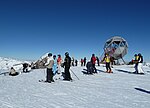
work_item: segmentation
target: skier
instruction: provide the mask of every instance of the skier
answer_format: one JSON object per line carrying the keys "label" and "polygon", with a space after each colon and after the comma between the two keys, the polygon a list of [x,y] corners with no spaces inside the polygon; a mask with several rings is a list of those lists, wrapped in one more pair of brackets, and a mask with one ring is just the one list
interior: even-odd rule
{"label": "skier", "polygon": [[64,79],[65,80],[69,81],[72,80],[71,76],[69,71],[71,63],[71,59],[68,52],[65,53],[64,66],[64,70],[65,74]]}
{"label": "skier", "polygon": [[109,54],[105,54],[105,56],[103,60],[104,62],[105,60],[106,66],[106,72],[111,73],[113,73],[110,66],[111,60],[110,61],[111,56],[110,58]]}
{"label": "skier", "polygon": [[97,70],[95,66],[96,60],[95,54],[92,54],[91,60],[94,71],[92,72],[97,73]]}
{"label": "skier", "polygon": [[84,57],[84,67],[86,64],[86,57]]}
{"label": "skier", "polygon": [[[61,56],[60,55],[58,55],[58,59],[56,59],[56,55],[53,56],[53,59],[54,59],[53,74],[54,74],[54,78],[55,80],[60,79],[62,75],[60,74],[61,73],[60,66],[61,65]],[[59,68],[58,67],[59,67]],[[59,70],[58,70],[59,69]]]}
{"label": "skier", "polygon": [[138,63],[137,70],[138,74],[144,74],[144,72],[142,68],[143,58],[143,57],[139,52],[138,57],[139,55],[138,59]]}
{"label": "skier", "polygon": [[45,64],[46,68],[47,66],[47,70],[46,81],[44,81],[49,83],[54,82],[53,77],[53,72],[52,67],[53,69],[54,61],[52,55],[52,53],[49,53],[47,58],[47,62]]}
{"label": "skier", "polygon": [[11,76],[15,76],[19,74],[20,73],[16,72],[16,70],[12,67],[11,67],[9,75]]}
{"label": "skier", "polygon": [[54,64],[53,67],[53,73],[54,75],[58,72],[57,67],[57,62],[56,55],[53,55]]}
{"label": "skier", "polygon": [[73,56],[71,62],[72,66],[74,66],[74,58]]}
{"label": "skier", "polygon": [[75,66],[77,66],[78,62],[79,61],[75,60]]}
{"label": "skier", "polygon": [[133,56],[135,57],[134,62],[135,64],[134,69],[135,67],[135,72],[133,72],[137,74],[138,72],[138,68],[137,70],[138,66],[138,60],[139,56],[136,54]]}
{"label": "skier", "polygon": [[83,66],[84,61],[81,57],[81,66]]}
{"label": "skier", "polygon": [[93,72],[93,65],[91,61],[89,61],[89,63],[88,61],[86,65],[87,69],[87,74],[92,74]]}
{"label": "skier", "polygon": [[62,73],[61,72],[61,69],[62,59],[60,54],[59,53],[57,60],[58,70],[58,74]]}
{"label": "skier", "polygon": [[99,58],[97,56],[96,58],[98,66],[100,66],[99,62]]}

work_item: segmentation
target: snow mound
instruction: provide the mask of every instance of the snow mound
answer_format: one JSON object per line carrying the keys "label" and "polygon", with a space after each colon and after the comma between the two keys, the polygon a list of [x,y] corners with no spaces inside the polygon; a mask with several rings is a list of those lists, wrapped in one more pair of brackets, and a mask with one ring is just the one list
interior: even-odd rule
{"label": "snow mound", "polygon": [[2,57],[0,57],[0,69],[1,71],[8,70],[12,67],[13,67],[17,70],[23,69],[22,68],[22,63],[31,63],[28,61],[24,61],[10,58]]}

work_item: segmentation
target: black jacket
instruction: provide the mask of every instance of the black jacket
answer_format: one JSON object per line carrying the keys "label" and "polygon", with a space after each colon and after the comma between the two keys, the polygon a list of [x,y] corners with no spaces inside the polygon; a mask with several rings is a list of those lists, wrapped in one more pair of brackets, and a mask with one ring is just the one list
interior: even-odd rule
{"label": "black jacket", "polygon": [[88,70],[93,67],[92,62],[87,62],[86,67],[87,67],[87,71]]}
{"label": "black jacket", "polygon": [[139,56],[138,61],[140,62],[138,63],[143,63],[143,56]]}
{"label": "black jacket", "polygon": [[68,56],[66,56],[64,60],[64,66],[66,67],[70,67],[71,63],[71,58]]}

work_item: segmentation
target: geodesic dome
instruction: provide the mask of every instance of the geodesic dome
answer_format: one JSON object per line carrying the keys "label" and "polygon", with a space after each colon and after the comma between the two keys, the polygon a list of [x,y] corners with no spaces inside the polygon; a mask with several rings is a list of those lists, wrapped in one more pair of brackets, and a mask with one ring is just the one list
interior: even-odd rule
{"label": "geodesic dome", "polygon": [[125,39],[122,39],[124,38],[117,36],[116,36],[112,37],[112,38],[107,40],[104,46],[104,52],[107,53],[116,60],[120,59],[121,58],[127,54],[128,44]]}

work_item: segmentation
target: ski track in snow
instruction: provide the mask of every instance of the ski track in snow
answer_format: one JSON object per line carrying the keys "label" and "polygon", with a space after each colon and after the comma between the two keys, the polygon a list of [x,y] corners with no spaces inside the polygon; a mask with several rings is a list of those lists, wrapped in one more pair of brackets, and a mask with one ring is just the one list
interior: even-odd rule
{"label": "ski track in snow", "polygon": [[101,66],[96,68],[99,70],[98,74],[90,75],[84,75],[81,71],[86,67],[77,67],[71,67],[71,70],[78,76],[80,80],[78,80],[70,70],[73,82],[64,81],[56,79],[54,83],[49,83],[37,82],[41,79],[45,80],[46,73],[45,69],[37,69],[33,70],[29,73],[23,73],[17,76],[13,77],[7,75],[7,76],[0,75],[0,108],[150,108],[150,96],[149,92],[143,92],[146,91],[150,91],[150,83],[149,85],[150,77],[150,73],[147,72],[150,68],[146,67],[143,68],[146,73],[145,75],[139,75],[128,73],[129,72],[133,72],[134,70],[133,66],[114,66],[113,71],[115,73],[111,74],[102,72],[100,71],[105,71],[105,67]]}

